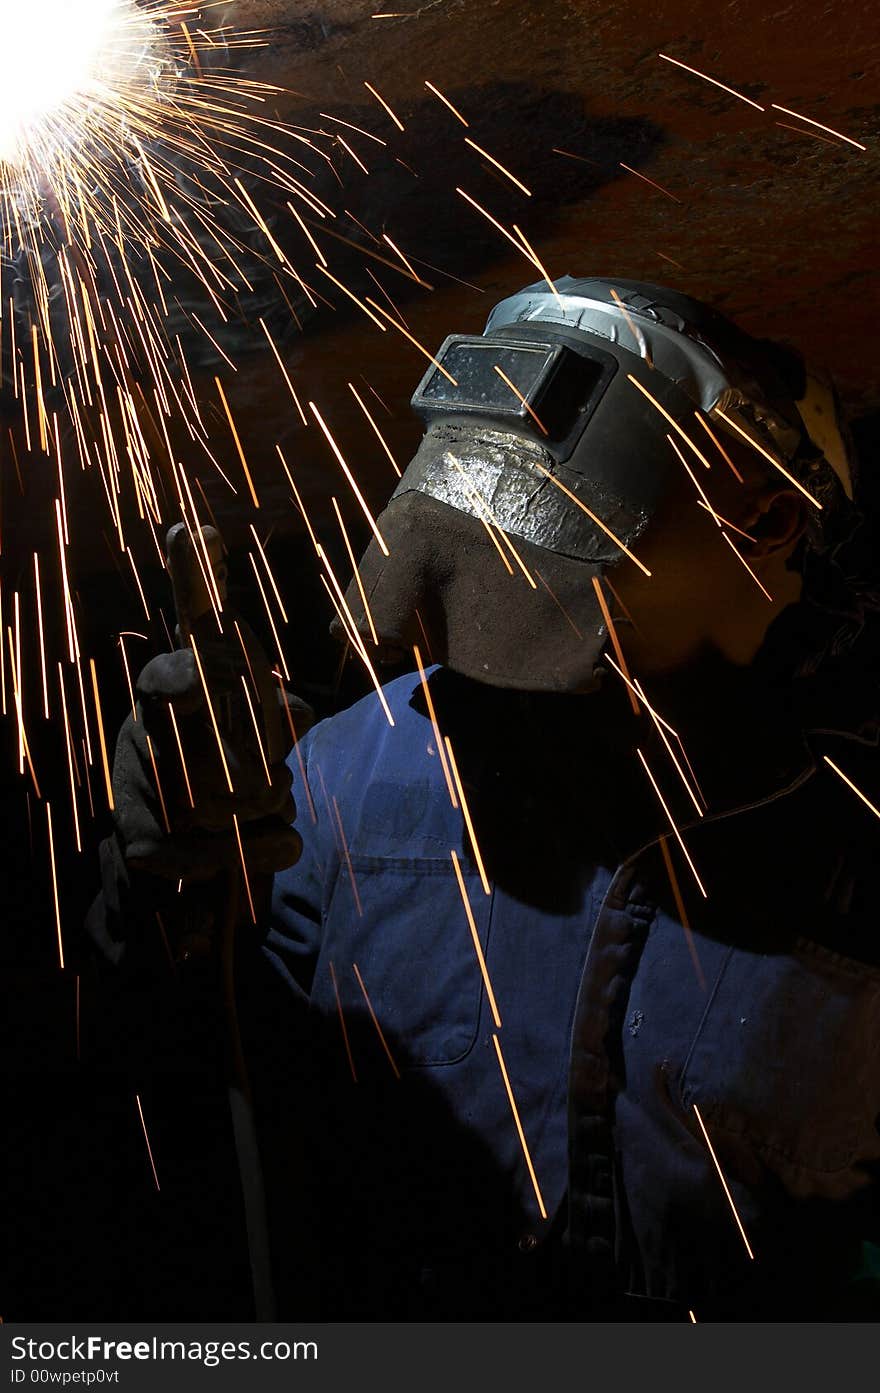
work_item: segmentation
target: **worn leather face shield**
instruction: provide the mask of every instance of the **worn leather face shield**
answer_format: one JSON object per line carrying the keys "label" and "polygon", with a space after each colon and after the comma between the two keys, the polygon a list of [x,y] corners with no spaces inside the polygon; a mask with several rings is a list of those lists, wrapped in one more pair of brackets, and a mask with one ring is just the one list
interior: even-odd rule
{"label": "worn leather face shield", "polygon": [[807,476],[822,453],[811,445],[791,399],[759,386],[743,350],[754,343],[718,314],[676,293],[625,282],[565,280],[553,295],[545,284],[528,288],[495,308],[483,336],[449,336],[411,399],[427,430],[419,448],[377,524],[385,546],[371,542],[346,597],[361,637],[372,649],[370,618],[380,640],[379,657],[411,653],[417,644],[424,657],[491,684],[528,690],[586,691],[594,684],[594,667],[608,636],[594,581],[598,579],[610,604],[615,570],[638,563],[637,543],[681,474],[681,465],[666,436],[671,435],[691,463],[720,462],[724,439],[751,443],[786,472],[794,467]]}

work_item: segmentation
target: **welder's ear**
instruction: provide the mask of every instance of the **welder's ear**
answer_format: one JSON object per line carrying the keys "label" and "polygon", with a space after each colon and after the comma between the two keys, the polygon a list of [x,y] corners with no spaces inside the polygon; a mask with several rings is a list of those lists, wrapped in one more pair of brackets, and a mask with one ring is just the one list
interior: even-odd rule
{"label": "welder's ear", "polygon": [[782,488],[770,487],[759,492],[752,501],[746,523],[742,527],[755,542],[749,553],[750,559],[759,560],[778,555],[786,555],[792,552],[806,529],[810,504],[800,492],[792,488]]}

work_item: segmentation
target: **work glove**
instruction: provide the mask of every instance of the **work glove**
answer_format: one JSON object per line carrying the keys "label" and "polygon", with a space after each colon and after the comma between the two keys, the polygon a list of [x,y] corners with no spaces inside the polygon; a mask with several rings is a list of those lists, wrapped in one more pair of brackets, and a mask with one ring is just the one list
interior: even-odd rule
{"label": "work glove", "polygon": [[157,944],[157,923],[165,951],[175,963],[213,953],[220,921],[228,914],[232,895],[254,923],[266,912],[273,873],[297,863],[303,844],[292,824],[296,815],[286,757],[315,719],[310,707],[284,690],[253,631],[226,604],[225,550],[216,530],[205,527],[198,542],[182,523],[168,534],[167,549],[177,608],[179,649],[153,657],[136,679],[134,709],[120,728],[113,766],[114,835],[101,846],[103,896],[90,913],[89,932],[110,959],[132,957],[132,936]]}

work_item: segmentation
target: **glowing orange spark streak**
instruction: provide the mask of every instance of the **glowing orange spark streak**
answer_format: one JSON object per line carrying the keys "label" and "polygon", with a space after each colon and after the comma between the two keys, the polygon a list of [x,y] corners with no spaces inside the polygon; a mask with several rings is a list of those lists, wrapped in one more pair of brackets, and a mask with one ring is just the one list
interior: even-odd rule
{"label": "glowing orange spark streak", "polygon": [[287,200],[287,206],[299,225],[314,251],[322,268],[326,268],[328,264],[320,248],[302,218],[293,205]]}
{"label": "glowing orange spark streak", "polygon": [[491,894],[491,889],[477,841],[473,823],[454,755],[450,739],[447,735],[444,740],[462,812],[478,871],[484,891],[487,896]]}
{"label": "glowing orange spark streak", "polygon": [[331,433],[325,423],[316,405],[311,400],[308,404],[318,422],[362,509],[380,548],[384,556],[388,557],[390,553],[382,535],[351,472],[338,447]]}
{"label": "glowing orange spark streak", "polygon": [[724,91],[760,111],[764,112],[765,108],[736,90],[705,74],[663,53],[658,53],[658,57],[677,66]]}
{"label": "glowing orange spark streak", "polygon": [[77,851],[82,851],[75,782],[72,739],[70,730],[62,665],[57,663],[58,670],[59,686],[61,690],[62,706],[69,777],[73,818]]}
{"label": "glowing orange spark streak", "polygon": [[49,710],[47,672],[45,646],[39,560],[38,553],[34,551],[34,568],[40,654],[43,692],[43,702],[44,716],[48,720],[50,714]]}
{"label": "glowing orange spark streak", "polygon": [[339,1017],[342,1034],[347,1057],[353,1080],[357,1084],[357,1077],[342,1008],[334,966],[331,960],[329,966]]}
{"label": "glowing orange spark streak", "polygon": [[750,1246],[738,1214],[732,1197],[715,1152],[696,1104],[694,1104],[694,1111],[724,1190],[743,1240],[750,1259],[754,1259],[754,1254]]}
{"label": "glowing orange spark streak", "polygon": [[18,733],[22,751],[27,762],[37,798],[42,798],[31,756],[24,723],[22,701],[18,678],[18,665],[21,654],[17,655],[11,627],[7,626],[7,635],[10,657],[10,669],[13,685],[14,702],[18,724]]}
{"label": "glowing orange spark streak", "polygon": [[147,733],[145,736],[147,748],[153,772],[154,780],[166,833],[170,836],[171,832],[171,827],[157,766],[151,739]]}
{"label": "glowing orange spark streak", "polygon": [[513,1115],[520,1142],[538,1203],[541,1217],[546,1220],[547,1214],[518,1111],[497,1034],[493,1034],[493,1042]]}
{"label": "glowing orange spark streak", "polygon": [[786,129],[809,137],[826,144],[834,148],[839,148],[838,142],[830,139],[815,132],[806,130],[804,128],[795,126],[790,123],[785,123],[777,121],[773,123],[778,127]]}
{"label": "glowing orange spark streak", "polygon": [[348,555],[352,565],[353,573],[359,592],[366,617],[368,621],[374,645],[378,647],[379,642],[377,633],[359,570],[356,558],[353,551],[337,499],[333,496],[331,500],[337,517]]}
{"label": "glowing orange spark streak", "polygon": [[151,617],[137,568],[130,547],[126,546],[125,550],[131,565],[140,598],[148,621],[152,618]]}
{"label": "glowing orange spark streak", "polygon": [[136,1094],[136,1102],[145,1139],[148,1155],[157,1192],[160,1190],[160,1187],[152,1150],[150,1143],[140,1099],[138,1094]]}
{"label": "glowing orange spark streak", "polygon": [[658,799],[670,824],[672,830],[679,844],[693,874],[699,889],[704,898],[708,898],[707,893],[700,879],[690,855],[653,775],[641,750],[637,748],[636,752],[646,772]]}
{"label": "glowing orange spark streak", "polygon": [[[336,797],[334,795],[331,799],[347,870],[359,917],[363,915],[363,910],[348,846]],[[324,790],[326,799],[326,787]]]}
{"label": "glowing orange spark streak", "polygon": [[137,722],[137,713],[135,696],[130,673],[125,646],[123,640],[122,633],[119,636],[119,643],[127,685],[129,693],[133,721]]}
{"label": "glowing orange spark streak", "polygon": [[880,819],[880,810],[867,798],[838,766],[827,756],[823,756],[824,760],[834,771],[875,815]]}
{"label": "glowing orange spark streak", "polygon": [[676,203],[681,204],[682,201],[662,186],[636,170],[622,162],[619,162],[620,167],[634,175],[650,185]]}
{"label": "glowing orange spark streak", "polygon": [[369,82],[364,81],[365,86],[384,108],[389,116],[400,131],[404,131],[404,126],[388,104]]}
{"label": "glowing orange spark streak", "polygon": [[609,292],[622,313],[633,337],[639,348],[640,355],[645,361],[649,367],[653,367],[653,362],[651,354],[641,329],[634,322],[616,289],[611,288]]}
{"label": "glowing orange spark streak", "polygon": [[[515,248],[520,254],[524,254],[524,246],[475,200],[462,189],[456,185],[456,192],[469,203],[501,233]],[[530,252],[526,252],[527,257],[543,275],[543,270]]]}
{"label": "glowing orange spark streak", "polygon": [[454,849],[450,853],[475,950],[479,966],[496,1028],[501,1029],[502,1023],[488,971],[482,947],[469,901],[458,857]]}
{"label": "glowing orange spark streak", "polygon": [[233,812],[232,817],[240,858],[243,878],[252,922],[256,925],[257,919],[247,869],[237,815]]}
{"label": "glowing orange spark streak", "polygon": [[544,435],[548,434],[547,428],[542,423],[532,407],[520,391],[498,365],[494,363],[493,367],[495,371],[521,403]]}
{"label": "glowing orange spark streak", "polygon": [[714,412],[766,459],[818,509],[822,510],[822,504],[810,494],[808,490],[791,474],[766,450],[720,408],[716,406]]}
{"label": "glowing orange spark streak", "polygon": [[281,642],[264,587],[252,553],[249,550],[247,554],[257,582],[275,641],[285,679],[290,681],[290,675]]}
{"label": "glowing orange spark streak", "polygon": [[109,811],[114,811],[114,803],[110,771],[98,684],[96,669],[94,659],[90,657],[89,661],[95,706],[107,797]]}
{"label": "glowing orange spark streak", "polygon": [[430,689],[418,646],[414,645],[413,651],[418,669],[429,715],[434,734],[435,742],[453,810],[459,807],[446,756],[444,743],[442,738]]}
{"label": "glowing orange spark streak", "polygon": [[206,700],[209,715],[214,732],[227,785],[230,793],[235,793],[225,755],[219,728],[207,684],[204,671],[194,636],[190,635],[190,643],[199,673]]}
{"label": "glowing orange spark streak", "polygon": [[486,159],[527,196],[531,197],[531,191],[499,161],[469,137],[465,137],[464,142]]}
{"label": "glowing orange spark streak", "polygon": [[[652,719],[699,817],[703,818],[705,801],[702,797],[702,792],[685,749],[684,744],[678,732],[665,721],[647,700],[641,683],[637,678],[634,683],[634,689],[642,700]],[[666,735],[667,730],[675,737],[697,792],[695,794]]]}
{"label": "glowing orange spark streak", "polygon": [[541,584],[570,626],[579,640],[583,640],[583,635],[544,577],[536,567],[535,572]]}
{"label": "glowing orange spark streak", "polygon": [[850,138],[835,130],[801,114],[786,108],[775,103],[771,103],[772,108],[794,117],[818,128],[863,151],[867,150],[866,146]]}
{"label": "glowing orange spark streak", "polygon": [[486,504],[468,485],[465,472],[458,462],[450,455],[451,460],[462,477],[463,485],[471,503],[475,507],[477,515],[499,555],[502,562],[509,575],[513,576],[513,569],[504,552],[498,539],[495,534],[495,528],[485,514],[491,519],[491,515]]}
{"label": "glowing orange spark streak", "polygon": [[[352,614],[328,558],[319,545],[319,558],[326,568],[333,587],[332,591],[323,575],[321,578],[333,606],[355,650],[363,662],[373,683],[389,724],[392,728],[395,723],[377,674],[358,631]],[[334,590],[338,599],[334,599]]]}
{"label": "glowing orange spark streak", "polygon": [[387,142],[362,128],[349,122],[325,112],[322,111],[318,114],[323,118],[327,119],[337,124],[342,125],[387,148]]}
{"label": "glowing orange spark streak", "polygon": [[554,486],[558,488],[587,515],[644,574],[650,578],[651,572],[607,526],[604,522],[587,507],[581,500],[547,469],[537,461],[532,461],[534,465]]}
{"label": "glowing orange spark streak", "polygon": [[628,668],[614,623],[603,594],[599,577],[593,576],[592,583],[604,621],[627,686],[627,691],[634,714],[638,716],[640,712],[640,708],[632,687]]}
{"label": "glowing orange spark streak", "polygon": [[284,456],[281,450],[280,445],[276,444],[276,449],[300,511],[316,551],[319,545],[298,490]]}
{"label": "glowing orange spark streak", "polygon": [[357,964],[353,962],[353,968],[368,1008],[372,1020],[387,1058],[396,1078],[399,1080],[401,1076],[375,1013]]}
{"label": "glowing orange spark streak", "polygon": [[457,386],[457,382],[435,357],[412,335],[396,320],[367,295],[366,303],[373,307],[416,347],[441,373],[452,385]]}
{"label": "glowing orange spark streak", "polygon": [[417,282],[421,286],[428,289],[434,289],[429,284],[420,277],[402,251],[400,250],[387,233],[383,233],[383,239],[401,260],[406,268]]}
{"label": "glowing orange spark streak", "polygon": [[700,964],[692,931],[669,850],[667,837],[663,836],[658,840],[678,913],[698,979],[703,991],[707,991],[707,984]]}
{"label": "glowing orange spark streak", "polygon": [[221,380],[215,376],[215,381],[233,436],[249,489],[255,508],[259,509],[260,503],[255,490],[253,481],[229,405],[224,392]]}
{"label": "glowing orange spark streak", "polygon": [[723,446],[699,411],[695,411],[694,415],[708,435],[730,468],[734,475],[740,483],[744,482],[743,476],[738,469],[725,450]]}
{"label": "glowing orange spark streak", "polygon": [[73,617],[73,609],[70,595],[64,546],[63,531],[60,503],[56,498],[55,503],[60,562],[65,610],[70,661],[75,662],[79,653]]}
{"label": "glowing orange spark streak", "polygon": [[711,470],[711,465],[683,429],[638,379],[628,372],[627,378],[654,406],[657,410],[687,444],[705,467]]}
{"label": "glowing orange spark streak", "polygon": [[256,739],[267,780],[267,784],[271,787],[271,776],[260,732],[257,718],[245,675],[241,673],[241,680],[253,726]]}
{"label": "glowing orange spark streak", "polygon": [[398,477],[402,477],[402,473],[397,464],[389,447],[370,412],[361,398],[353,384],[349,381],[348,385],[363,412],[386,453]]}
{"label": "glowing orange spark streak", "polygon": [[267,575],[284,622],[286,625],[289,621],[285,608],[267,557],[254,525],[250,523],[250,530],[253,536],[266,570]]}
{"label": "glowing orange spark streak", "polygon": [[362,301],[329,271],[326,267],[318,265],[317,269],[321,270],[334,284],[366,314],[371,321],[378,326],[381,331],[385,332],[385,326],[366,306]]}
{"label": "glowing orange spark streak", "polygon": [[54,909],[56,925],[60,967],[64,971],[64,959],[56,866],[51,806],[47,800],[46,809],[51,871]]}
{"label": "glowing orange spark streak", "polygon": [[191,808],[195,807],[194,799],[190,782],[180,734],[175,714],[172,703],[168,702],[167,707],[179,752],[184,779],[189,803]]}
{"label": "glowing orange spark streak", "polygon": [[742,555],[725,531],[722,529],[721,536],[729,546],[735,556],[747,571],[769,602],[773,602],[773,597],[760,580],[753,569]]}
{"label": "glowing orange spark streak", "polygon": [[435,86],[429,81],[425,80],[425,86],[446,105],[453,114],[465,127],[469,127],[469,123],[461,114],[446,96]]}

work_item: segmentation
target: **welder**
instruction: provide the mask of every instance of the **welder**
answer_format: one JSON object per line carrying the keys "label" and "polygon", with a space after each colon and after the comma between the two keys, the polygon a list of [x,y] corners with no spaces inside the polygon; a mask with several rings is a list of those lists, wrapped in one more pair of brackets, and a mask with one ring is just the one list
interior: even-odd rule
{"label": "welder", "polygon": [[[122,728],[116,762],[119,814],[91,927],[110,958],[140,981],[161,949],[151,913],[158,894],[172,952],[190,954],[193,904],[208,904],[207,878],[241,852],[232,834],[256,829],[262,871],[276,871],[271,905],[240,943],[238,993],[265,1147],[275,1272],[285,1314],[337,1319],[718,1320],[846,1319],[864,1246],[879,1239],[880,951],[873,906],[878,829],[876,609],[852,452],[833,392],[787,347],[750,337],[715,310],[673,290],[622,280],[564,280],[531,286],[496,306],[482,335],[450,335],[412,398],[426,430],[351,584],[336,627],[370,661],[407,659],[411,670],[299,738],[285,768],[277,749],[264,806],[230,796],[189,874],[181,822],[159,806],[133,721]],[[210,713],[189,647],[148,667],[139,685],[142,720],[158,729],[170,706],[205,724]],[[286,827],[288,783],[298,806],[298,838]],[[218,763],[206,737],[200,762]]]}

